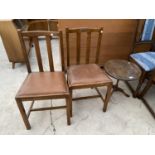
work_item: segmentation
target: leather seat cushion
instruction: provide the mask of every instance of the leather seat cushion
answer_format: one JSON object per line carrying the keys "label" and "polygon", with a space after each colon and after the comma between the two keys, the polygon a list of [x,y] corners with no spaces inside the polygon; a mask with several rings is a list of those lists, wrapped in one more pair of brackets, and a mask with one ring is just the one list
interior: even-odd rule
{"label": "leather seat cushion", "polygon": [[112,82],[112,81],[104,71],[96,64],[86,64],[82,65],[73,65],[69,67],[67,72],[68,74],[68,82],[70,87],[75,86],[82,86],[92,84],[92,85],[97,84],[103,84],[107,83]]}
{"label": "leather seat cushion", "polygon": [[18,92],[16,97],[37,97],[44,96],[57,95],[66,94],[68,93],[68,89],[67,84],[64,73],[62,72],[37,72],[35,73],[30,73],[25,80],[22,85]]}

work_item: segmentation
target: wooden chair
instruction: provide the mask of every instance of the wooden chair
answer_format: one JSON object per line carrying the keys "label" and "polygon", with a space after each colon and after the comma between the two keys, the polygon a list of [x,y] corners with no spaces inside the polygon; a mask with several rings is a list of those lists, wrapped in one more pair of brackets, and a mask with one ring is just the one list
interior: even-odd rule
{"label": "wooden chair", "polygon": [[[152,42],[151,48],[147,51],[143,51],[136,53],[132,53],[130,56],[130,60],[134,62],[141,68],[142,72],[142,73],[137,86],[135,92],[129,83],[127,82],[126,82],[129,87],[130,88],[132,92],[134,97],[138,97],[139,96],[139,92],[143,83],[144,83],[144,81],[151,73],[155,68],[155,42]],[[148,44],[146,41],[146,43],[144,42],[140,42],[142,43],[138,43],[138,44],[143,46]]]}
{"label": "wooden chair", "polygon": [[[136,89],[135,91],[127,81],[126,83],[129,87],[132,92],[134,97],[136,97],[140,98],[153,117],[155,118],[155,113],[147,101],[144,97],[147,92],[153,83],[154,79],[155,66],[155,42],[153,41],[145,42],[139,42],[135,44],[135,51],[134,53],[130,55],[130,60],[134,62],[141,68],[142,72],[141,76],[138,82],[138,86],[137,84]],[[145,80],[148,80],[147,84],[141,92],[140,91]],[[150,62],[149,59],[147,57],[151,57]],[[146,64],[146,60],[148,61]],[[153,60],[154,58],[154,61],[151,60]]]}
{"label": "wooden chair", "polygon": [[[22,46],[24,50],[24,55],[27,67],[28,73],[28,74],[25,80],[19,90],[15,98],[20,112],[24,122],[27,129],[30,129],[31,127],[28,119],[31,112],[35,111],[50,110],[64,108],[66,108],[67,118],[67,124],[69,125],[71,124],[70,119],[70,99],[69,91],[65,77],[65,76],[64,72],[58,71],[54,71],[53,63],[52,50],[51,43],[51,39],[53,35],[57,35],[59,37],[61,54],[63,54],[62,33],[62,32],[39,31],[19,31],[19,35]],[[28,37],[32,39],[34,43],[37,60],[38,65],[39,69],[39,72],[33,72],[31,71],[31,67],[25,47],[24,40],[27,36]],[[64,106],[50,107],[37,108],[33,108],[34,101],[37,100],[62,99],[63,98],[66,100],[66,105]],[[45,37],[45,40],[47,48],[48,57],[50,70],[49,72],[44,70],[42,63],[41,53],[39,44],[39,37]],[[22,102],[24,101],[32,101],[32,103],[29,110],[27,115]],[[41,51],[44,52],[45,54],[45,51]]]}
{"label": "wooden chair", "polygon": [[[73,89],[90,88],[95,88],[98,94],[99,95],[92,96],[88,96],[77,98],[73,98],[73,100],[86,99],[90,98],[99,97],[104,101],[104,105],[103,110],[105,112],[107,108],[108,102],[111,95],[112,83],[112,81],[106,74],[97,64],[98,64],[100,49],[101,42],[103,30],[103,28],[96,29],[96,28],[91,29],[87,28],[71,28],[73,29],[66,28],[66,39],[67,59],[67,74],[69,87],[71,96],[72,96],[72,91]],[[92,40],[91,42],[91,36],[95,33],[97,36],[97,41],[95,49],[96,50],[95,63],[91,64],[89,60],[90,58],[90,52]],[[71,65],[70,60],[70,55],[71,55],[73,51],[70,51],[70,45],[73,48],[72,44],[72,42],[70,42],[70,35],[73,34],[77,36],[74,38],[76,42],[76,48],[74,48],[76,52],[76,61],[74,65]],[[83,35],[83,38],[85,33],[86,35],[86,49],[85,64],[80,64],[80,60],[82,52],[81,51],[81,43],[83,43],[81,40]],[[107,91],[105,99],[103,97],[97,88],[103,86],[107,86]],[[70,109],[72,110],[72,105]],[[72,116],[72,112],[71,110],[71,114]]]}

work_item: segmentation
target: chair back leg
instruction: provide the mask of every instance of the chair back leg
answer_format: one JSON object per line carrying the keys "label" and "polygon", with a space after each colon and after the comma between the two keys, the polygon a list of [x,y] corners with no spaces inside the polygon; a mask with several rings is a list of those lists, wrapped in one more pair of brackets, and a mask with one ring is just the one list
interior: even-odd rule
{"label": "chair back leg", "polygon": [[70,117],[72,117],[72,93],[73,93],[72,89],[68,90],[70,91]]}
{"label": "chair back leg", "polygon": [[152,80],[149,80],[147,84],[143,90],[142,91],[140,95],[140,97],[144,97],[144,96],[150,88],[152,85]]}
{"label": "chair back leg", "polygon": [[109,84],[107,87],[107,91],[104,104],[103,111],[104,112],[106,112],[109,100],[112,94],[112,84]]}

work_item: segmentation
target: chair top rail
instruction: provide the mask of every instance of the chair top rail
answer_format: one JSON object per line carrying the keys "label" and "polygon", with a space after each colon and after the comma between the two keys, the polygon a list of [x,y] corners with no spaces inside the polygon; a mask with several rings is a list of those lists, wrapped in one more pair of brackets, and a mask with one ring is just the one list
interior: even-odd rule
{"label": "chair top rail", "polygon": [[60,32],[56,31],[22,31],[23,36],[31,37],[44,36],[51,36],[56,35],[54,36],[59,36]]}
{"label": "chair top rail", "polygon": [[70,33],[83,32],[87,32],[91,31],[92,32],[99,32],[103,31],[103,28],[98,29],[100,28],[91,28],[85,27],[81,27],[79,28],[66,28],[66,32],[67,31]]}

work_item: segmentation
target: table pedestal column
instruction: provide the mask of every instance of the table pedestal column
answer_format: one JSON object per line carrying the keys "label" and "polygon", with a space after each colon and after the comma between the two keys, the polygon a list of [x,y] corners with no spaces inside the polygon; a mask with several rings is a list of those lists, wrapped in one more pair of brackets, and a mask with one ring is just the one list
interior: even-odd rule
{"label": "table pedestal column", "polygon": [[115,91],[119,91],[123,93],[126,97],[130,97],[130,95],[126,93],[123,89],[118,86],[119,80],[117,78],[117,81],[115,85],[113,85],[113,89],[112,93]]}

